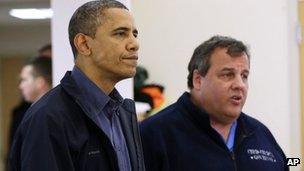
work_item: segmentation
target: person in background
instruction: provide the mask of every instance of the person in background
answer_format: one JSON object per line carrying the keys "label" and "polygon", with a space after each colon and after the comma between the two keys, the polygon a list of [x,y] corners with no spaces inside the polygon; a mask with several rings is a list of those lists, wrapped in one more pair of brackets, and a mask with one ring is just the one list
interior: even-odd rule
{"label": "person in background", "polygon": [[[33,77],[33,72],[38,72],[35,74],[37,75],[41,75],[44,80],[46,81],[47,79],[50,80],[52,76],[52,67],[51,60],[47,59],[48,60],[38,60],[34,59],[22,68],[23,74],[23,76],[27,77],[28,78],[21,78],[19,87],[23,81],[24,84],[25,80],[26,79],[33,78],[30,80],[34,80]],[[27,110],[31,105],[32,102],[25,99],[23,95],[22,96],[21,94],[22,98],[20,102],[17,106],[12,109],[12,116],[10,129],[9,140],[9,147],[11,146],[13,139],[13,138],[18,127],[21,122],[24,115]],[[51,44],[46,44],[40,48],[38,52],[39,54],[37,58],[42,58],[46,57],[51,59],[52,55],[52,48]],[[32,66],[33,71],[32,73],[28,74],[29,73],[24,73],[25,72],[24,70],[27,65],[28,67]],[[47,89],[50,89],[53,83],[45,82],[49,84]],[[42,73],[37,73],[41,71],[47,73],[47,74],[42,75]],[[42,63],[47,63],[45,68],[40,68],[44,67]],[[26,92],[26,88],[22,88],[25,90]],[[43,61],[48,61],[46,62],[41,62]],[[41,93],[44,94],[44,91]],[[19,88],[22,91],[20,87]]]}
{"label": "person in background", "polygon": [[26,110],[30,107],[32,103],[36,101],[48,91],[52,88],[52,68],[51,59],[45,58],[41,56],[38,56],[29,61],[26,65],[24,65],[21,71],[20,75],[20,79],[19,88],[21,92],[23,98],[23,102],[13,109],[12,116],[12,120],[10,130],[10,137],[9,146],[11,146],[15,133],[25,114]]}
{"label": "person in background", "polygon": [[250,70],[250,56],[246,46],[242,42],[230,37],[220,36],[214,36],[197,47],[194,52],[188,66],[188,86],[191,92],[186,92],[173,104],[157,114],[145,120],[140,124],[146,167],[146,171],[200,171],[204,170],[211,171],[232,171],[236,170],[245,171],[285,171],[290,169],[286,166],[286,158],[282,150],[267,127],[257,120],[249,116],[242,112],[243,105],[245,104],[248,90],[248,81]]}
{"label": "person in background", "polygon": [[20,81],[19,88],[26,102],[33,103],[37,101],[39,99],[47,92],[52,88],[52,65],[51,60],[52,59],[41,56],[37,57],[32,60],[22,68],[20,76]]}
{"label": "person in background", "polygon": [[9,159],[9,171],[15,171],[19,170],[26,171],[54,171],[58,170],[99,171],[144,171],[144,163],[135,109],[134,101],[130,99],[123,99],[114,86],[120,81],[134,76],[136,71],[139,45],[137,37],[138,32],[131,14],[123,4],[114,0],[97,0],[85,3],[75,11],[70,20],[69,27],[69,38],[74,56],[75,65],[72,71],[68,71],[59,84],[31,106],[18,129],[13,144]]}
{"label": "person in background", "polygon": [[13,109],[9,135],[9,150],[10,150],[16,131],[29,107],[52,88],[52,66],[51,59],[43,56],[39,56],[32,59],[25,65],[23,67],[20,74],[20,79],[19,88],[23,98],[21,103]]}
{"label": "person in background", "polygon": [[[30,101],[26,101],[22,95],[21,96],[22,98],[18,105],[17,105],[12,109],[11,120],[9,131],[9,138],[8,136],[9,142],[9,146],[8,150],[11,147],[15,133],[23,118],[26,112],[31,105],[32,104]],[[46,44],[40,48],[38,52],[39,54],[37,58],[44,58],[44,57],[52,59],[52,48],[51,44]],[[46,69],[53,69],[48,66]],[[36,59],[31,59],[34,60]],[[28,64],[30,64],[29,62]],[[50,85],[52,85],[51,83]],[[7,166],[6,167],[7,169]]]}
{"label": "person in background", "polygon": [[9,150],[12,144],[13,140],[13,139],[17,129],[21,122],[24,116],[24,115],[28,109],[31,105],[31,103],[24,100],[24,98],[22,98],[22,100],[17,106],[12,109],[12,117],[9,131]]}

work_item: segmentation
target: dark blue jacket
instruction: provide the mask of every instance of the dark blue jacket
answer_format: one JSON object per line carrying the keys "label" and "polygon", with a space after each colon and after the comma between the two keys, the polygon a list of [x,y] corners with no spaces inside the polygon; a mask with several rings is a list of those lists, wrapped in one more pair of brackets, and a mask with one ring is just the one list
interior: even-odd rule
{"label": "dark blue jacket", "polygon": [[242,113],[237,120],[237,125],[233,152],[230,152],[219,133],[210,126],[208,114],[197,107],[190,101],[190,94],[184,93],[175,104],[168,107],[159,113],[146,120],[141,123],[140,127],[142,138],[145,160],[146,170],[149,171],[236,171],[281,171],[288,170],[285,164],[286,160],[283,152],[268,129],[260,122]]}
{"label": "dark blue jacket", "polygon": [[[18,130],[12,148],[9,159],[9,171],[16,171],[87,171],[118,171],[117,156],[110,141],[100,127],[97,116],[92,114],[84,105],[87,102],[79,100],[85,95],[77,86],[69,71],[61,81],[61,84],[53,89],[44,96],[29,109]],[[134,104],[132,100],[125,99],[123,103],[119,108],[122,128],[124,133],[129,151],[132,169],[134,171],[144,171],[144,166],[143,157]]]}

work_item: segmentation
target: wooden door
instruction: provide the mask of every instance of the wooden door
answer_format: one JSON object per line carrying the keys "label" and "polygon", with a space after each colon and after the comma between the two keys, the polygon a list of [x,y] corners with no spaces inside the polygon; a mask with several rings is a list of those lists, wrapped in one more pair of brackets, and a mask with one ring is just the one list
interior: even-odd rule
{"label": "wooden door", "polygon": [[2,166],[5,161],[7,157],[8,147],[8,141],[9,131],[11,119],[11,112],[13,108],[17,105],[21,98],[20,93],[18,89],[19,79],[19,75],[22,67],[28,59],[27,58],[17,57],[9,57],[5,58],[0,58],[0,131],[1,131],[0,135],[1,135],[0,139],[1,143],[0,150],[1,154],[0,155],[1,160],[0,163],[0,170],[4,167]]}

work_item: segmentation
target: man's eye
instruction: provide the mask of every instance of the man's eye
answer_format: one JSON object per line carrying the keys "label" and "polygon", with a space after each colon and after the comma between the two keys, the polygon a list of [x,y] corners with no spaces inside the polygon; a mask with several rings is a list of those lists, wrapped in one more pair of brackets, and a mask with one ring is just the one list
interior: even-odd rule
{"label": "man's eye", "polygon": [[118,32],[116,33],[115,34],[115,35],[120,36],[124,36],[125,34],[125,32]]}
{"label": "man's eye", "polygon": [[226,73],[222,75],[224,76],[222,77],[228,78],[232,78],[233,77],[233,73]]}
{"label": "man's eye", "polygon": [[138,37],[138,33],[133,33],[133,35],[136,39]]}
{"label": "man's eye", "polygon": [[242,76],[243,80],[248,80],[248,75],[247,74],[243,74]]}

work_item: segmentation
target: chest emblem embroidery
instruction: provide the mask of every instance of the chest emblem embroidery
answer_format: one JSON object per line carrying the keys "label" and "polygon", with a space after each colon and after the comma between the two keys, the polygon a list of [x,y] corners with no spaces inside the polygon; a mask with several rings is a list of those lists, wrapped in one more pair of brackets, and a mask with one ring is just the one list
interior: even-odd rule
{"label": "chest emblem embroidery", "polygon": [[247,149],[247,153],[249,156],[251,160],[261,160],[275,163],[276,162],[278,161],[276,159],[272,152],[266,150],[260,149]]}

